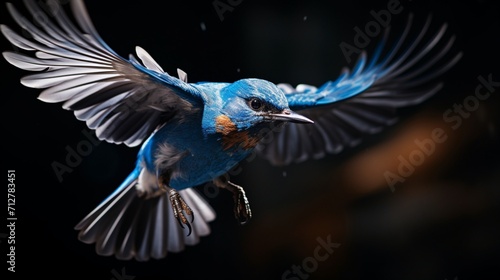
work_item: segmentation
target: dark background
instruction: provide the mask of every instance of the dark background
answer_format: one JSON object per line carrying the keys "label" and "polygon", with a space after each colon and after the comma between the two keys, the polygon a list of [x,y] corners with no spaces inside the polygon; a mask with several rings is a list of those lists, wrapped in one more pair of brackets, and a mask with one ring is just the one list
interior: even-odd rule
{"label": "dark background", "polygon": [[[477,77],[493,74],[493,80],[500,81],[498,70],[500,42],[498,3],[483,1],[401,1],[403,12],[392,17],[393,26],[401,26],[411,11],[420,23],[431,12],[435,29],[443,22],[449,22],[449,31],[458,37],[454,51],[464,51],[464,57],[456,67],[442,77],[446,85],[439,94],[417,108],[402,111],[402,122],[342,154],[283,168],[273,167],[266,161],[257,159],[242,164],[241,171],[230,179],[244,186],[252,206],[254,217],[248,225],[238,226],[232,214],[232,197],[226,191],[207,199],[217,212],[218,218],[211,223],[212,233],[197,245],[163,259],[141,263],[97,256],[93,246],[78,242],[74,226],[121,183],[133,166],[137,150],[105,143],[94,146],[88,156],[59,182],[50,165],[55,161],[64,163],[68,147],[75,148],[85,137],[86,126],[58,104],[46,104],[36,99],[39,91],[20,86],[18,79],[27,73],[0,60],[1,78],[4,169],[16,169],[16,276],[67,278],[111,279],[124,272],[135,279],[282,279],[283,273],[312,256],[320,238],[342,244],[324,261],[319,261],[317,269],[301,277],[309,279],[490,279],[498,277],[500,227],[498,221],[500,194],[498,89],[454,131],[443,119],[443,113],[473,94],[478,82]],[[172,75],[178,67],[188,73],[189,81],[234,81],[241,78],[256,77],[276,82],[319,84],[336,77],[343,66],[349,66],[339,47],[342,41],[352,44],[356,26],[362,28],[373,19],[369,11],[385,9],[388,1],[288,1],[284,4],[245,0],[228,12],[221,21],[210,0],[205,3],[186,1],[161,2],[144,1],[87,1],[88,10],[100,35],[118,53],[126,57],[138,45],[144,48]],[[397,183],[393,193],[385,182],[384,171],[397,172],[399,154],[406,158],[416,147],[413,140],[429,138],[434,128],[442,128],[448,137],[403,183]],[[1,23],[14,27],[15,23],[1,4]],[[7,241],[1,238],[2,267],[6,270]],[[2,50],[13,50],[8,41],[1,38]]]}

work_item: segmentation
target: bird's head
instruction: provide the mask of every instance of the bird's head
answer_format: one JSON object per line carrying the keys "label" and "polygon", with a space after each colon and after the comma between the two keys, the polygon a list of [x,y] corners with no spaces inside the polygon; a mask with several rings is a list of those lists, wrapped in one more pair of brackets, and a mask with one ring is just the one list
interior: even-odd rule
{"label": "bird's head", "polygon": [[239,131],[261,126],[276,122],[314,123],[311,120],[290,110],[287,100],[282,90],[272,83],[261,79],[243,79],[233,83],[221,90],[222,106],[221,111],[223,115],[229,118]]}

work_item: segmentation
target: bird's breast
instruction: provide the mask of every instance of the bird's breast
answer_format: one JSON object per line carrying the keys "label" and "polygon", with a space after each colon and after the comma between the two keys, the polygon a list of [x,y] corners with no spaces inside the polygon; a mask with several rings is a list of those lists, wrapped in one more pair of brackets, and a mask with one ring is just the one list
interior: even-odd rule
{"label": "bird's breast", "polygon": [[256,145],[257,140],[248,133],[238,131],[235,124],[227,117],[219,117],[217,123],[217,133],[205,135],[201,129],[201,119],[189,119],[181,123],[171,122],[161,127],[143,147],[140,153],[141,162],[151,174],[171,174],[169,186],[178,190],[195,186],[202,184],[226,173],[252,152],[251,148]]}

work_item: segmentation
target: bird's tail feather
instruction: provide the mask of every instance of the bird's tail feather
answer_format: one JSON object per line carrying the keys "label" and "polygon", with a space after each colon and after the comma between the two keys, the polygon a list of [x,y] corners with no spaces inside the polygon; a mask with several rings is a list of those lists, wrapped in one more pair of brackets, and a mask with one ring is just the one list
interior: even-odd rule
{"label": "bird's tail feather", "polygon": [[188,236],[186,231],[182,229],[173,214],[169,196],[165,194],[147,199],[139,196],[136,187],[139,172],[132,172],[116,191],[112,194],[89,214],[74,228],[79,231],[79,239],[83,242],[89,244],[96,243],[96,252],[100,255],[109,256],[114,255],[119,259],[127,260],[134,258],[139,261],[146,261],[151,258],[158,259],[165,257],[168,252],[178,252],[183,250],[186,245],[194,245],[198,243],[201,236],[206,236],[211,232],[208,223],[215,218],[215,213],[206,201],[193,189],[186,189],[178,192],[193,211],[194,219],[192,226],[192,233]]}

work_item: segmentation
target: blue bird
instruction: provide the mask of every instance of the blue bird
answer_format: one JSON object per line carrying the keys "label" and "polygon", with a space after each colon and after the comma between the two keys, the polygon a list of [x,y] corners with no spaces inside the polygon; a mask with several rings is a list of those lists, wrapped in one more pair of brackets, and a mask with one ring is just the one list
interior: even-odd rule
{"label": "blue bird", "polygon": [[231,182],[225,174],[254,151],[276,165],[286,165],[338,153],[359,143],[365,135],[374,134],[397,121],[397,108],[419,104],[441,90],[442,84],[435,79],[456,64],[462,54],[450,54],[455,36],[447,36],[447,25],[428,36],[430,17],[414,36],[410,36],[412,21],[411,14],[401,35],[387,48],[389,30],[385,33],[370,59],[363,51],[353,69],[344,69],[336,80],[327,82],[321,86],[277,84],[257,78],[242,79],[232,83],[210,82],[189,83],[185,72],[178,70],[178,77],[171,76],[142,48],[136,47],[135,54],[126,59],[113,51],[98,34],[90,19],[82,0],[71,0],[73,21],[55,0],[43,9],[33,0],[26,0],[25,4],[34,22],[29,21],[9,2],[7,7],[14,20],[25,31],[17,32],[5,25],[1,25],[1,32],[19,51],[5,51],[3,56],[9,63],[24,70],[38,72],[21,78],[22,85],[42,90],[39,99],[49,103],[61,103],[64,109],[73,111],[78,120],[85,121],[88,127],[95,130],[98,138],[107,142],[140,148],[134,168],[122,184],[76,226],[81,241],[95,245],[97,254],[126,260],[134,258],[140,261],[163,258],[170,252],[181,252],[186,245],[193,245],[210,233],[209,222],[215,219],[215,212],[194,187],[210,182],[233,193],[235,217],[243,224],[252,217],[249,202],[243,188]]}

